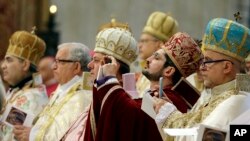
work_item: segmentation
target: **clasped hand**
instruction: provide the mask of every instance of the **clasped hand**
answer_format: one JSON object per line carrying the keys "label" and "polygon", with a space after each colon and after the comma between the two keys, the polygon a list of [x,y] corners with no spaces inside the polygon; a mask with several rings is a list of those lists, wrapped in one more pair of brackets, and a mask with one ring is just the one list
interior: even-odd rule
{"label": "clasped hand", "polygon": [[[162,106],[166,103],[168,103],[166,102],[172,103],[172,102],[167,96],[163,91],[163,93],[162,97],[159,97],[159,91],[154,91],[153,94],[153,101],[154,99],[153,103],[154,101],[153,107],[156,113],[158,114],[159,110],[161,107]],[[157,85],[153,86],[155,87],[155,89],[159,90],[159,86]]]}

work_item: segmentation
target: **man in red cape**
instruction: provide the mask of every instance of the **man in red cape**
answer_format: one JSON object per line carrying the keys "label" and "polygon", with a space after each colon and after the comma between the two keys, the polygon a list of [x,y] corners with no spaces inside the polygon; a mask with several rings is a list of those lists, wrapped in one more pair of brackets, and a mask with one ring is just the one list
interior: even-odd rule
{"label": "man in red cape", "polygon": [[[128,95],[122,87],[120,81],[122,77],[122,74],[129,72],[129,64],[135,60],[137,56],[136,40],[127,29],[117,28],[108,28],[99,32],[96,38],[95,54],[94,54],[93,59],[88,65],[91,74],[96,80],[93,89],[93,99],[87,120],[84,141],[153,141],[163,141],[154,120],[141,110],[139,105]],[[104,58],[110,59],[111,63],[103,64],[105,63]]]}

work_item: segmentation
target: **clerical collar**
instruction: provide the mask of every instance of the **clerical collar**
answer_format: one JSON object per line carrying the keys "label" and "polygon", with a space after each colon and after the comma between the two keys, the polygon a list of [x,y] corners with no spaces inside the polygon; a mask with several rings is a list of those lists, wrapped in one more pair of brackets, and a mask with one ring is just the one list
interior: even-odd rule
{"label": "clerical collar", "polygon": [[62,85],[59,85],[56,90],[56,91],[54,92],[59,94],[59,97],[63,96],[65,93],[66,95],[65,91],[66,93],[68,89],[72,87],[75,83],[81,80],[81,77],[79,76],[74,76],[71,80],[66,83]]}
{"label": "clerical collar", "polygon": [[236,80],[235,79],[231,81],[220,85],[213,88],[211,90],[212,95],[217,95],[222,93],[231,89],[235,89],[236,87],[235,86]]}
{"label": "clerical collar", "polygon": [[17,84],[13,86],[10,86],[11,89],[17,88],[22,89],[27,82],[31,80],[32,80],[32,75],[24,79]]}

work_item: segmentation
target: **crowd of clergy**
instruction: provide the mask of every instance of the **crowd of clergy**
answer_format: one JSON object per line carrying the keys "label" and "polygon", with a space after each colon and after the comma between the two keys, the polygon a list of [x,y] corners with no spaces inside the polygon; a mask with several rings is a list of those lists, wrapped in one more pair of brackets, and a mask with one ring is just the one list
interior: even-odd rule
{"label": "crowd of clergy", "polygon": [[[56,56],[43,56],[46,49],[46,43],[33,32],[25,31],[17,31],[12,34],[5,57],[1,62],[0,97],[0,141],[164,141],[186,141],[215,140],[224,141],[229,139],[229,128],[231,124],[250,124],[243,120],[239,120],[240,115],[250,112],[250,32],[249,28],[233,20],[222,18],[211,19],[206,26],[203,37],[195,39],[185,32],[179,30],[179,24],[171,15],[158,11],[151,13],[146,21],[139,40],[135,39],[131,29],[128,24],[120,23],[113,18],[109,24],[102,25],[96,36],[95,45],[93,50],[82,43],[76,42],[69,42],[58,45]],[[186,133],[185,131],[195,131],[192,135]]]}

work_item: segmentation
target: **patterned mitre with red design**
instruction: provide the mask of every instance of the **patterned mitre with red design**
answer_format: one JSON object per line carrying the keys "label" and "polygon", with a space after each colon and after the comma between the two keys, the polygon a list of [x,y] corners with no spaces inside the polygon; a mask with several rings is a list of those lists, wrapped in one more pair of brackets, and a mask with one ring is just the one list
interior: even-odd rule
{"label": "patterned mitre with red design", "polygon": [[202,53],[199,47],[195,41],[186,33],[183,33],[179,32],[175,34],[165,43],[165,44],[163,48],[166,52],[171,60],[175,65],[182,75],[184,77],[186,77],[195,72],[199,69],[200,62],[202,58]]}
{"label": "patterned mitre with red design", "polygon": [[33,65],[37,66],[38,63],[40,59],[44,54],[46,48],[46,44],[45,43],[42,39],[35,35],[35,34],[24,31],[15,31],[17,32],[13,33],[9,41],[9,44],[8,49],[6,53],[6,55],[12,55],[22,59],[26,59],[30,61]]}
{"label": "patterned mitre with red design", "polygon": [[186,102],[187,106],[188,104],[190,109],[191,108],[196,102],[200,96],[200,95],[199,91],[190,84],[185,78],[198,70],[199,68],[200,63],[203,56],[200,48],[196,42],[186,33],[183,33],[179,32],[175,34],[165,43],[165,44],[163,48],[166,52],[169,57],[174,64],[182,75],[183,76],[175,85],[172,89],[178,92]]}

